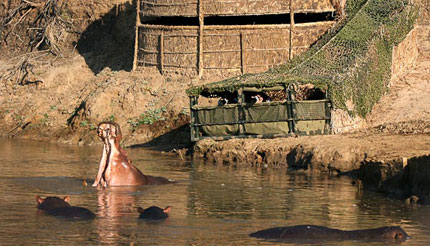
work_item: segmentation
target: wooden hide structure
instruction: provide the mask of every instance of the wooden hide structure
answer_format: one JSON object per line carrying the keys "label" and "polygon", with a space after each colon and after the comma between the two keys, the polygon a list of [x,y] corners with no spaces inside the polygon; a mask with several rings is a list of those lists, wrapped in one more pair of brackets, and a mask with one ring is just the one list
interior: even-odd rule
{"label": "wooden hide structure", "polygon": [[[262,72],[274,66],[285,63],[290,59],[306,50],[328,30],[333,26],[334,20],[302,23],[295,23],[295,14],[306,13],[334,13],[336,10],[332,0],[237,0],[225,1],[203,0],[139,0],[137,6],[135,57],[133,66],[134,70],[138,66],[157,66],[162,73],[173,72],[185,74],[193,74],[201,76],[203,73],[216,74],[228,77],[246,73]],[[221,16],[252,16],[275,15],[290,16],[283,24],[241,25],[204,25],[205,17]],[[145,23],[144,19],[151,18],[176,17],[197,18],[196,25],[157,25]]]}

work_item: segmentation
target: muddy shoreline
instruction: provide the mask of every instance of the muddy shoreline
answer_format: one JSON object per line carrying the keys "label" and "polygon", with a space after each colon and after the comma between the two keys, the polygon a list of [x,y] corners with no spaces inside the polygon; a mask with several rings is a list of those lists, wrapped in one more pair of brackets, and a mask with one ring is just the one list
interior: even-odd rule
{"label": "muddy shoreline", "polygon": [[215,141],[208,139],[197,142],[193,149],[193,162],[220,165],[261,167],[265,168],[284,167],[290,170],[300,170],[317,175],[349,175],[361,189],[379,192],[400,199],[406,199],[412,196],[418,196],[420,204],[430,204],[430,154],[430,135],[426,133],[420,134],[388,134],[352,133],[346,134],[292,138],[264,139],[235,139],[224,141]]}

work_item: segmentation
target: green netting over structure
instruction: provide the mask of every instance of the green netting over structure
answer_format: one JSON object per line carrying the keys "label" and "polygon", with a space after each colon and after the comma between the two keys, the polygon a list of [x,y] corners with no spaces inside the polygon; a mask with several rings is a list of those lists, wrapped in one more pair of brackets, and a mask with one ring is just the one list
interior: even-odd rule
{"label": "green netting over structure", "polygon": [[[401,42],[413,27],[418,15],[418,11],[409,0],[347,0],[346,9],[346,17],[338,23],[304,54],[294,58],[290,62],[260,74],[249,74],[202,86],[189,88],[187,92],[189,96],[197,96],[204,91],[213,92],[225,90],[234,91],[245,86],[258,88],[268,86],[287,85],[293,83],[299,84],[312,83],[318,88],[327,89],[329,97],[335,107],[347,110],[352,114],[364,117],[369,113],[372,107],[380,98],[387,88],[391,74],[392,50],[394,46]],[[354,108],[347,108],[347,101],[352,101]]]}

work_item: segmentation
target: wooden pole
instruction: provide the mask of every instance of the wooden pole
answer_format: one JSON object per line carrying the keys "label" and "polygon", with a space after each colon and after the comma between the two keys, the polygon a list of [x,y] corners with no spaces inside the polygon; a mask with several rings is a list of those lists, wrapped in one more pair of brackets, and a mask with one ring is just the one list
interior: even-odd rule
{"label": "wooden pole", "polygon": [[293,45],[293,41],[294,23],[294,10],[292,2],[294,0],[290,0],[290,29],[289,46],[289,60],[291,60],[293,55],[292,53]]}
{"label": "wooden pole", "polygon": [[239,100],[238,109],[238,122],[235,123],[238,124],[239,135],[244,135],[245,131],[244,126],[246,120],[244,110],[245,105],[246,107],[245,96],[242,89],[241,87],[238,91]]}
{"label": "wooden pole", "polygon": [[136,18],[135,35],[135,39],[134,56],[132,70],[133,71],[137,68],[139,47],[139,25],[141,24],[140,21],[140,0],[137,0],[136,5]]}
{"label": "wooden pole", "polygon": [[160,70],[161,74],[163,74],[164,68],[164,32],[161,32],[160,36],[159,37],[159,46],[160,52],[159,57],[160,61],[159,65],[160,63]]}
{"label": "wooden pole", "polygon": [[198,140],[196,133],[195,126],[195,115],[193,109],[194,104],[195,106],[195,97],[193,96],[191,96],[189,97],[190,101],[190,129],[191,141],[194,141]]}
{"label": "wooden pole", "polygon": [[198,0],[198,9],[199,23],[198,50],[198,75],[200,79],[203,75],[203,66],[204,68],[203,59],[203,48],[204,22],[203,4],[203,0]]}
{"label": "wooden pole", "polygon": [[240,36],[240,49],[241,61],[240,59],[241,63],[241,73],[244,74],[245,74],[245,60],[244,47],[245,49],[244,44],[245,46],[244,41],[244,35],[241,31]]}

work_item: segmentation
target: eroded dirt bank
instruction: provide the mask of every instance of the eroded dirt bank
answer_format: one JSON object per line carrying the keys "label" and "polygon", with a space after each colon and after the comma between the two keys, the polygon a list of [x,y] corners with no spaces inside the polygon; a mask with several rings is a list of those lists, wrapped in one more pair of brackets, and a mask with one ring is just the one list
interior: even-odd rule
{"label": "eroded dirt bank", "polygon": [[84,145],[98,143],[95,132],[96,125],[101,121],[112,120],[120,124],[124,137],[124,145],[142,145],[150,142],[154,142],[164,148],[167,142],[177,148],[188,145],[189,141],[187,124],[189,120],[188,106],[189,102],[184,90],[191,84],[201,82],[187,76],[174,74],[167,76],[162,76],[157,68],[144,68],[131,72],[134,52],[136,1],[129,0],[101,1],[71,1],[55,0],[45,1],[39,0],[29,1],[13,0],[0,2],[0,136]]}
{"label": "eroded dirt bank", "polygon": [[287,167],[291,170],[304,170],[315,173],[327,173],[335,175],[344,174],[349,175],[360,180],[364,189],[377,191],[394,195],[400,198],[404,198],[414,195],[418,196],[422,203],[430,203],[430,182],[427,178],[430,174],[430,130],[425,133],[417,134],[389,134],[366,132],[360,132],[347,134],[293,138],[263,139],[235,139],[217,142],[207,139],[200,141],[195,145],[193,158],[195,162],[204,162],[208,164],[223,165],[240,165],[259,166],[268,168],[278,166]]}

